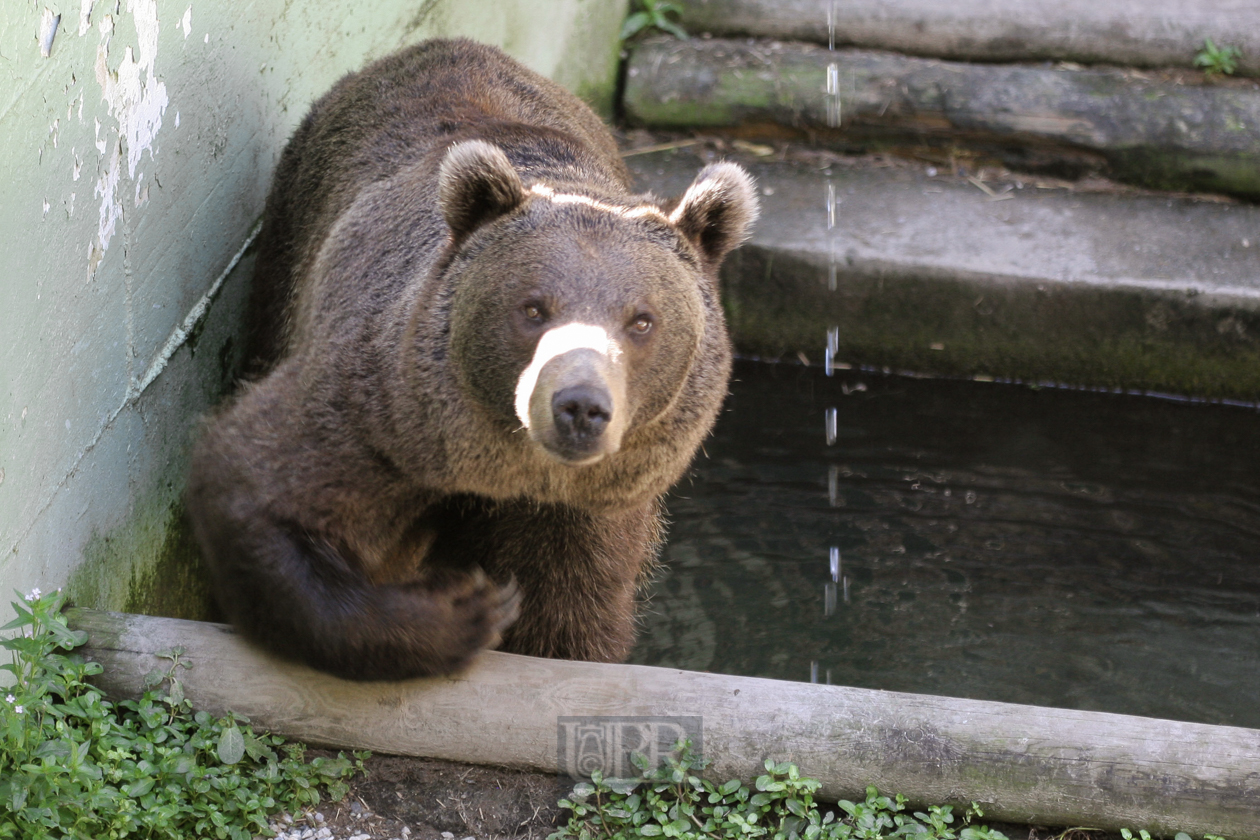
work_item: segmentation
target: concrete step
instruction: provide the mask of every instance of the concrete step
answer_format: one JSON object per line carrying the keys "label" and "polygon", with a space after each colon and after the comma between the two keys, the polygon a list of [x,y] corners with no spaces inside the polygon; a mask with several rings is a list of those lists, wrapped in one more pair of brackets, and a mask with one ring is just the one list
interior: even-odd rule
{"label": "concrete step", "polygon": [[[1066,188],[1044,189],[1009,175],[984,181],[915,165],[874,166],[822,161],[749,159],[743,161],[758,179],[764,207],[751,240],[731,256],[723,271],[725,301],[736,344],[742,352],[768,357],[805,355],[814,364],[822,362],[829,329],[837,362],[949,376],[978,376],[1250,401],[1260,400],[1260,206],[1118,190],[1091,194]],[[704,158],[695,147],[627,157],[643,188],[661,194],[679,194]]]}
{"label": "concrete step", "polygon": [[714,127],[744,136],[805,136],[850,151],[896,148],[944,153],[961,146],[977,150],[1009,167],[1076,177],[1092,172],[1158,189],[1210,191],[1260,199],[1260,81],[1239,79],[1204,84],[1198,75],[1068,66],[969,64],[855,49],[832,49],[799,42],[649,39],[636,46],[629,60],[623,103],[627,123],[656,128]]}
{"label": "concrete step", "polygon": [[955,0],[949,3],[938,0],[676,0],[683,9],[682,22],[687,31],[722,36],[749,36],[889,50],[913,55],[992,62],[1044,60],[1143,67],[1192,67],[1193,58],[1209,37],[1218,45],[1241,48],[1238,73],[1260,77],[1260,5],[1252,0],[1216,0],[1212,2],[1177,0],[1059,0],[1050,4],[1041,0]]}

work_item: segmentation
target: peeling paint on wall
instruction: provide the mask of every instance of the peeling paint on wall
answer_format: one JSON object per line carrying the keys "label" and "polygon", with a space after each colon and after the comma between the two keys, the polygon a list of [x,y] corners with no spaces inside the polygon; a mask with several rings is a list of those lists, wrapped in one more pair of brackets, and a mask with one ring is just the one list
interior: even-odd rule
{"label": "peeling paint on wall", "polygon": [[42,14],[38,36],[38,40],[42,57],[47,58],[51,56],[52,45],[62,16],[46,7]]}
{"label": "peeling paint on wall", "polygon": [[[156,0],[129,0],[128,8],[138,36],[136,51],[128,46],[116,71],[109,68],[109,49],[115,26],[114,18],[108,14],[100,20],[101,43],[97,51],[95,75],[110,114],[118,121],[117,136],[102,139],[100,122],[96,123],[96,145],[105,160],[93,194],[101,200],[98,232],[90,249],[88,280],[92,279],[109,246],[123,212],[122,199],[118,189],[123,158],[125,152],[128,178],[133,179],[145,152],[151,153],[169,100],[165,83],[156,78],[155,67],[159,30]],[[91,1],[85,0],[80,22],[90,17]],[[137,200],[143,195],[137,182],[136,189]]]}
{"label": "peeling paint on wall", "polygon": [[91,12],[96,0],[81,0],[78,36],[83,37],[89,32],[91,24]]}

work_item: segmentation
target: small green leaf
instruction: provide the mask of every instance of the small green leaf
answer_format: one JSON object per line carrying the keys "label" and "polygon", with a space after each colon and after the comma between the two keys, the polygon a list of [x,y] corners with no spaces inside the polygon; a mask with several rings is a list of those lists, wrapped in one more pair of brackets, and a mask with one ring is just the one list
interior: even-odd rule
{"label": "small green leaf", "polygon": [[178,679],[172,678],[168,699],[169,704],[173,706],[177,706],[183,703],[184,699],[184,694],[182,684]]}
{"label": "small green leaf", "polygon": [[689,36],[687,32],[678,25],[667,19],[662,17],[654,23],[659,28],[681,40],[689,40]]}
{"label": "small green leaf", "polygon": [[239,728],[234,724],[223,730],[218,743],[217,752],[219,759],[223,764],[232,765],[237,763],[243,758],[245,750],[245,744],[243,736]]}
{"label": "small green leaf", "polygon": [[619,36],[621,40],[626,40],[637,34],[648,26],[652,19],[644,12],[638,12],[629,16],[625,21]]}
{"label": "small green leaf", "polygon": [[128,786],[125,790],[127,796],[134,799],[142,796],[150,792],[154,785],[155,779],[150,777],[140,779]]}
{"label": "small green leaf", "polygon": [[605,780],[605,784],[615,793],[623,795],[630,795],[643,781],[639,779],[630,779],[613,778]]}

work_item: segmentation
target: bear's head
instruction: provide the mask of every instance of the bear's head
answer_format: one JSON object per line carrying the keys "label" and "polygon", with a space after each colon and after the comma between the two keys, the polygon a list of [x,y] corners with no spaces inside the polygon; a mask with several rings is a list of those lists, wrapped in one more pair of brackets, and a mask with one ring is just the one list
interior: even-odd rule
{"label": "bear's head", "polygon": [[[724,256],[745,238],[758,210],[751,176],[733,163],[706,166],[679,200],[663,203],[646,196],[628,196],[587,176],[553,182],[524,180],[501,149],[475,139],[450,147],[439,171],[439,208],[450,230],[452,244],[444,271],[450,279],[449,345],[462,389],[511,433],[524,429],[533,448],[552,461],[578,468],[601,462],[618,452],[636,432],[664,418],[680,400],[690,402],[681,411],[700,426],[695,443],[706,434],[725,394],[729,349],[718,296],[717,270]],[[720,377],[696,369],[707,364],[720,372]]]}

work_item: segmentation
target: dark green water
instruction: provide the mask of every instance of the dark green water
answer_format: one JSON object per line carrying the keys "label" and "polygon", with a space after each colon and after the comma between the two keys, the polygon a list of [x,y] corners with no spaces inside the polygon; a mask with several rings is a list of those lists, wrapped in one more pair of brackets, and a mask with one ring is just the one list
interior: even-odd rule
{"label": "dark green water", "polygon": [[[1260,728],[1260,414],[1251,409],[995,384],[922,380],[845,372],[828,379],[817,369],[740,361],[726,410],[689,479],[679,484],[668,505],[672,522],[665,569],[653,587],[634,662],[698,670],[1110,712]],[[825,441],[825,410],[837,408],[834,446]],[[838,580],[833,582],[830,558],[834,546],[840,557]]]}

